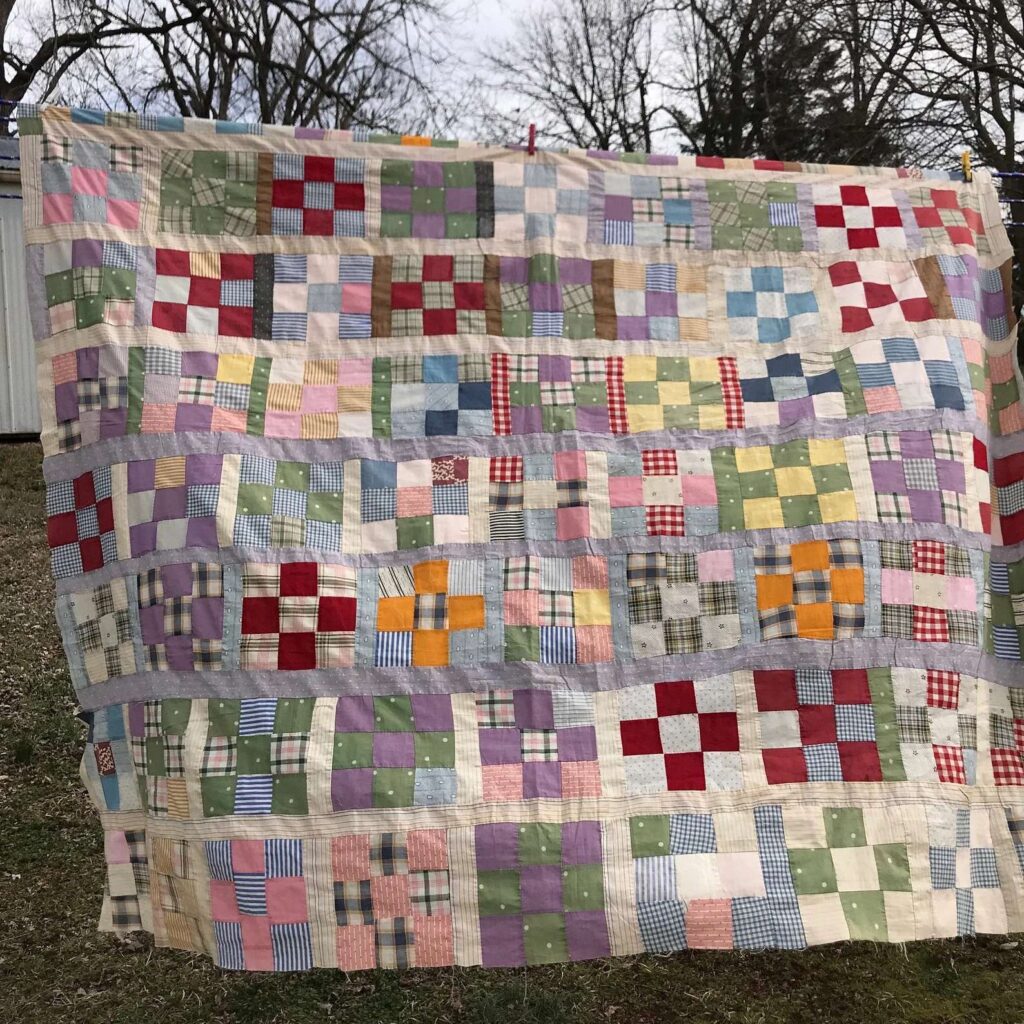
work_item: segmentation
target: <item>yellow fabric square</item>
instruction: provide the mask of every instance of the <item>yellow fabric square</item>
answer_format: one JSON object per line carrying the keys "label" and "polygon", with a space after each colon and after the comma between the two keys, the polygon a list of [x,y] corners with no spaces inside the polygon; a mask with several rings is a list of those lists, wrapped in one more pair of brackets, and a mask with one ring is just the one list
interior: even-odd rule
{"label": "yellow fabric square", "polygon": [[818,495],[818,502],[823,522],[828,523],[854,521],[858,519],[855,497],[852,491],[842,491],[842,492]]}
{"label": "yellow fabric square", "polygon": [[154,468],[154,486],[159,489],[164,488],[173,488],[185,486],[186,480],[186,462],[184,456],[173,456],[157,459]]}
{"label": "yellow fabric square", "polygon": [[575,623],[577,626],[600,625],[611,625],[610,595],[604,590],[592,589],[590,590],[577,590],[573,592],[573,603]]}
{"label": "yellow fabric square", "polygon": [[743,505],[745,529],[753,529],[777,527],[781,528],[785,525],[783,517],[781,502],[778,497],[764,497],[744,500]]}
{"label": "yellow fabric square", "polygon": [[846,464],[845,446],[842,439],[820,439],[810,438],[808,442],[808,451],[811,464],[817,466],[841,464]]}
{"label": "yellow fabric square", "polygon": [[220,278],[220,254],[215,252],[193,252],[189,254],[190,273],[192,277]]}
{"label": "yellow fabric square", "polygon": [[370,412],[372,390],[370,386],[340,386],[338,390],[338,411],[343,413]]}
{"label": "yellow fabric square", "polygon": [[628,419],[630,431],[634,433],[644,431],[664,429],[664,417],[663,408],[659,405],[629,405],[628,410]]}
{"label": "yellow fabric square", "polygon": [[285,411],[296,412],[301,408],[302,388],[301,384],[269,384],[267,395],[267,409],[271,411]]}
{"label": "yellow fabric square", "polygon": [[716,405],[703,405],[699,407],[699,428],[706,430],[720,430],[725,429],[726,425],[725,411],[724,406]]}
{"label": "yellow fabric square", "polygon": [[613,267],[613,282],[616,289],[639,291],[645,291],[646,283],[646,264],[615,260]]}
{"label": "yellow fabric square", "polygon": [[662,381],[657,385],[662,406],[687,406],[691,404],[690,385],[685,381]]}
{"label": "yellow fabric square", "polygon": [[809,467],[781,467],[775,470],[776,488],[779,496],[811,495],[815,493],[815,483],[813,475]]}
{"label": "yellow fabric square", "polygon": [[691,357],[690,362],[690,377],[692,381],[720,381],[719,365],[717,359],[710,357]]}
{"label": "yellow fabric square", "polygon": [[702,293],[706,291],[706,276],[704,267],[690,264],[679,264],[677,268],[677,293]]}
{"label": "yellow fabric square", "polygon": [[735,459],[738,472],[751,472],[773,468],[772,454],[769,446],[754,446],[735,449]]}
{"label": "yellow fabric square", "polygon": [[254,363],[254,357],[236,354],[221,354],[218,361],[217,380],[222,382],[244,384],[249,384],[251,381]]}
{"label": "yellow fabric square", "polygon": [[623,371],[624,381],[634,382],[639,381],[653,381],[657,379],[657,361],[655,356],[637,356],[625,356],[623,363]]}

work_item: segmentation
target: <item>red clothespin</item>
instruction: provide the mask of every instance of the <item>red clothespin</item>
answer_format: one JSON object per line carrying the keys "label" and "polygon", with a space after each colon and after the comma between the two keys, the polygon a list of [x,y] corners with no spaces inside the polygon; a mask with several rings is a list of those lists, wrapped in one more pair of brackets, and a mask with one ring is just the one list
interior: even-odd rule
{"label": "red clothespin", "polygon": [[528,131],[528,148],[527,146],[528,155],[534,156],[536,152],[536,127],[535,123],[530,123]]}

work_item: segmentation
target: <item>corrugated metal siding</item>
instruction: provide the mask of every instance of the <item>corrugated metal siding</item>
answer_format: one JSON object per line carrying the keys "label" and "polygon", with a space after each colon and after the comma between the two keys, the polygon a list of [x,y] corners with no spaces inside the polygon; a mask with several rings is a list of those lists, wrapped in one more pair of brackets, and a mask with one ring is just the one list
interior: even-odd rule
{"label": "corrugated metal siding", "polygon": [[[21,200],[2,198],[0,202],[0,436],[38,432],[40,427],[35,374],[35,358],[28,312],[25,276]],[[8,179],[0,181],[0,193],[20,193],[20,185]]]}

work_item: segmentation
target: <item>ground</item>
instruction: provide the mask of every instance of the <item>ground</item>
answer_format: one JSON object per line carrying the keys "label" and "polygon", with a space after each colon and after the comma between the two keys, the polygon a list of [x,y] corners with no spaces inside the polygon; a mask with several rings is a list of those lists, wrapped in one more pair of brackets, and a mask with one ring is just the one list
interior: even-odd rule
{"label": "ground", "polygon": [[1024,946],[1003,937],[897,945],[841,944],[795,953],[694,952],[515,970],[460,968],[428,971],[251,975],[220,971],[205,958],[154,948],[145,936],[121,940],[95,932],[102,882],[101,829],[76,775],[83,741],[52,610],[53,594],[44,529],[40,447],[34,444],[0,446],[0,994],[0,1019],[15,1024],[60,1022],[186,1024],[305,1024],[316,1021],[487,1024],[511,1019],[536,1024],[703,1022],[832,1022],[867,1024],[966,1022],[1017,1024],[1024,1020]]}

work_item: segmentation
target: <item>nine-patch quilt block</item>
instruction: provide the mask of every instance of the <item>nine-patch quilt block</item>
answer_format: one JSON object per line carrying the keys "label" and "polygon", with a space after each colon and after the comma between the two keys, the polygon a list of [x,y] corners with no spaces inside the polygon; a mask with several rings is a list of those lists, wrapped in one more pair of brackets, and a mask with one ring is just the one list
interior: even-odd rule
{"label": "nine-patch quilt block", "polygon": [[39,366],[47,524],[60,627],[87,743],[80,774],[103,823],[107,880],[100,927],[153,932],[157,945],[205,953],[226,969],[269,971],[479,965],[509,967],[677,949],[793,948],[851,939],[891,941],[1024,930],[1024,383],[1016,362],[1009,247],[991,183],[930,170],[835,167],[701,157],[526,150],[406,137],[24,106],[20,110],[29,311]]}

